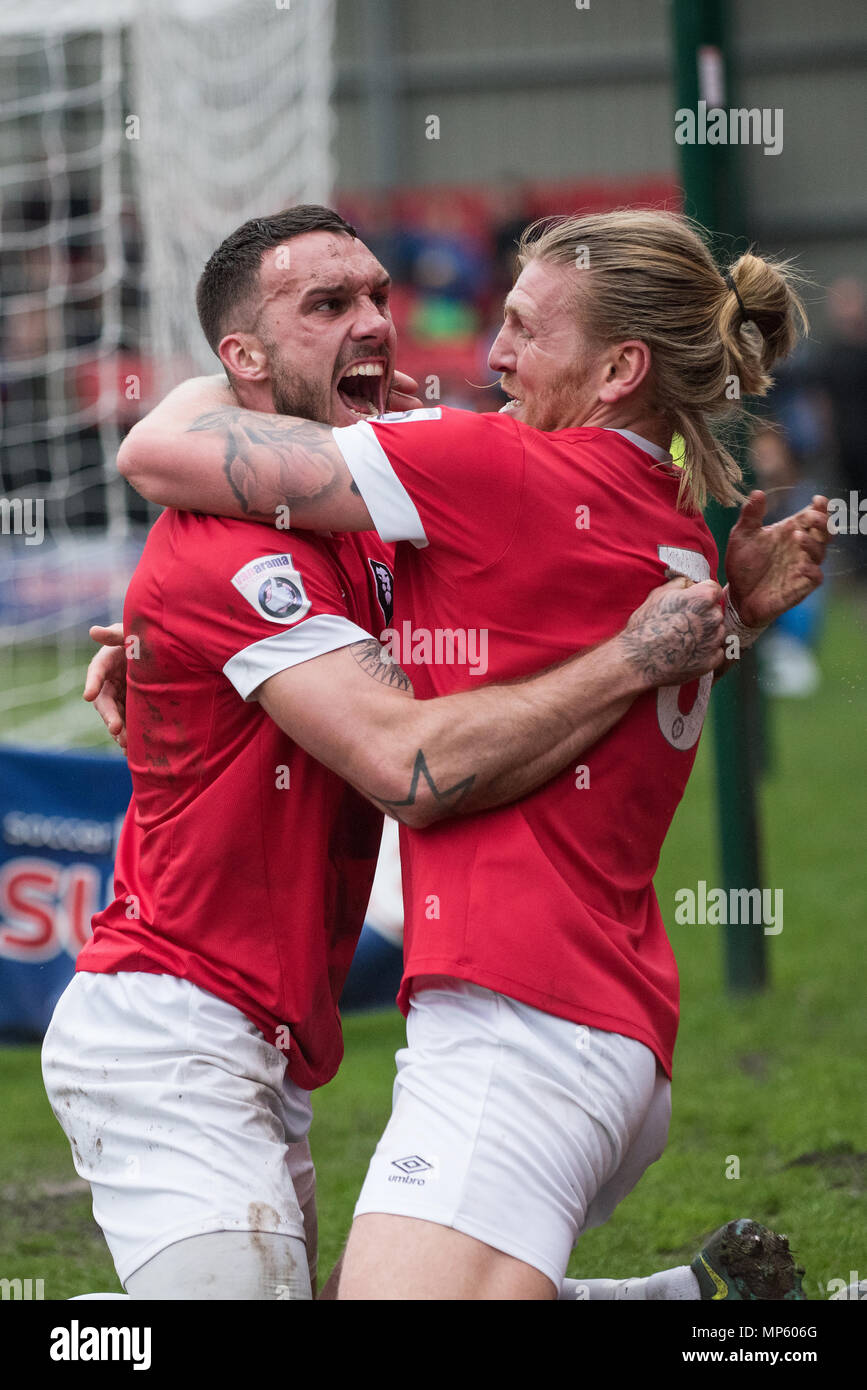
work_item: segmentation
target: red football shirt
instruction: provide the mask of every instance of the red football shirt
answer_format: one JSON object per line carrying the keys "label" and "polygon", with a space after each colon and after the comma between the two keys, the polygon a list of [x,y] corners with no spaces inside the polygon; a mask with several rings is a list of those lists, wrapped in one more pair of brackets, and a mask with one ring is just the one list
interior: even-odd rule
{"label": "red football shirt", "polygon": [[288,1073],[301,1088],[311,1089],[331,1079],[343,1054],[337,1004],[364,918],[376,862],[383,817],[373,806],[286,736],[252,697],[268,675],[382,631],[390,613],[391,553],[375,535],[321,538],[267,529],[260,525],[168,510],[154,525],[127,594],[123,623],[133,659],[128,662],[127,718],[133,797],[122,831],[116,863],[115,900],[94,919],[94,936],[78,956],[77,969],[96,972],[141,971],[179,975],[238,1007],[270,1041],[288,1050]]}
{"label": "red football shirt", "polygon": [[[614,635],[671,566],[697,580],[717,572],[716,546],[702,517],[675,509],[679,475],[663,451],[622,432],[588,427],[543,434],[509,417],[438,409],[333,431],[382,539],[411,541],[397,548],[394,656],[406,666],[420,698],[469,689],[478,683],[527,675]],[[689,776],[712,680],[640,696],[622,721],[578,762],[521,802],[405,834],[406,963],[400,1001],[405,1010],[415,976],[445,974],[465,978],[565,1018],[634,1037],[651,1048],[670,1072],[678,1009],[678,973],[651,882],[664,838]]]}

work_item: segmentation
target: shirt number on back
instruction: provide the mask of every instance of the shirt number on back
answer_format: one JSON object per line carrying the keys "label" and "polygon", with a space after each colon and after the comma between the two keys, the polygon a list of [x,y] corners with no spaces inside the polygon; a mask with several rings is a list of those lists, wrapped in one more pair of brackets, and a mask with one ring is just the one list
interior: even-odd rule
{"label": "shirt number on back", "polygon": [[[657,716],[660,730],[667,741],[678,750],[687,751],[697,742],[703,725],[713,683],[713,672],[701,677],[693,706],[686,714],[681,711],[678,704],[679,686],[660,687],[657,698]],[[668,568],[696,582],[700,582],[711,577],[709,564],[705,556],[699,552],[673,547],[658,545],[658,557]]]}

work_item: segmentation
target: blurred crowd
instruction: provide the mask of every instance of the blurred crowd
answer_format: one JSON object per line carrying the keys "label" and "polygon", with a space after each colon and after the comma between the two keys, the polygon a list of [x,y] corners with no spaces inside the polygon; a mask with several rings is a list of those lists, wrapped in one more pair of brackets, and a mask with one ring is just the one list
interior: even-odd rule
{"label": "blurred crowd", "polygon": [[[70,188],[65,206],[38,194],[4,208],[0,280],[0,392],[4,426],[0,454],[0,492],[67,482],[65,523],[73,529],[106,524],[101,470],[105,416],[121,435],[147,406],[152,374],[142,347],[144,331],[141,236],[133,206],[126,206],[109,237],[98,206]],[[400,338],[399,365],[418,379],[423,400],[481,410],[497,409],[505,400],[487,366],[487,353],[502,319],[502,302],[514,279],[516,244],[522,230],[538,216],[575,210],[600,211],[623,205],[678,206],[676,184],[658,179],[639,183],[517,186],[504,179],[498,187],[417,189],[341,195],[338,207],[394,276],[393,311]],[[856,500],[854,531],[838,536],[830,568],[854,585],[867,586],[867,535],[857,534],[858,502],[867,496],[863,442],[867,432],[867,292],[859,279],[841,276],[810,307],[815,331],[783,369],[771,397],[758,409],[750,459],[756,484],[769,492],[771,519],[793,512],[816,492]],[[782,694],[807,694],[819,683],[817,652],[826,590],[789,614],[763,642],[767,688]]]}
{"label": "blurred crowd", "polygon": [[[70,185],[40,191],[31,185],[21,198],[5,198],[0,243],[0,405],[3,411],[0,438],[0,492],[48,495],[50,518],[73,530],[104,528],[106,513],[103,461],[106,439],[100,424],[121,433],[137,420],[147,388],[147,365],[142,356],[144,295],[141,287],[142,245],[136,213],[131,204],[109,225],[96,199]],[[139,384],[130,391],[129,376]]]}
{"label": "blurred crowd", "polygon": [[399,334],[401,367],[419,380],[424,400],[478,410],[498,409],[505,401],[487,364],[488,350],[502,323],[502,303],[514,280],[516,245],[523,229],[536,218],[581,207],[587,211],[604,211],[628,203],[634,206],[678,205],[677,186],[664,178],[630,183],[532,184],[519,186],[506,179],[488,188],[442,187],[391,191],[384,194],[348,194],[338,199],[338,207],[395,278],[392,308]]}
{"label": "blurred crowd", "polygon": [[[867,429],[867,289],[856,277],[843,276],[830,283],[822,306],[822,322],[778,373],[773,393],[762,404],[750,447],[755,484],[768,492],[770,522],[797,510],[818,493],[837,500],[833,525],[839,528],[826,564],[826,585],[776,623],[759,646],[765,688],[772,694],[798,696],[813,693],[820,681],[818,654],[823,615],[831,586],[840,581],[862,596],[867,592],[867,463],[863,443]],[[811,305],[811,317],[821,306]]]}

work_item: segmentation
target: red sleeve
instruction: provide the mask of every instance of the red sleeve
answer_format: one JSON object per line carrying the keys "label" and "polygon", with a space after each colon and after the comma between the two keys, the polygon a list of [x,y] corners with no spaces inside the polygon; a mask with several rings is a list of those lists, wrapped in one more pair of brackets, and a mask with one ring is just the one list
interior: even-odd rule
{"label": "red sleeve", "polygon": [[524,476],[524,449],[516,422],[504,415],[440,408],[393,415],[334,430],[334,436],[383,541],[409,540],[418,547],[429,545],[476,570],[485,568],[500,557],[512,539],[519,512]]}
{"label": "red sleeve", "polygon": [[257,524],[182,512],[170,514],[172,562],[163,580],[165,628],[185,650],[187,664],[196,669],[221,669],[245,700],[272,674],[372,635],[356,623],[333,548],[326,539],[292,532],[285,535]]}

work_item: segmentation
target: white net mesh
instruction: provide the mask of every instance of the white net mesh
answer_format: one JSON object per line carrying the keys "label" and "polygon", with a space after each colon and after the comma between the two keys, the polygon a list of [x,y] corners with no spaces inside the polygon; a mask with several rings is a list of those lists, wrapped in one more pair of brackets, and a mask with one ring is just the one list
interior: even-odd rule
{"label": "white net mesh", "polygon": [[219,241],[249,217],[271,213],[299,202],[326,202],[331,190],[330,55],[333,17],[331,0],[299,0],[281,9],[271,0],[183,0],[153,0],[136,22],[133,111],[142,118],[138,151],[149,284],[153,302],[154,352],[162,385],[173,384],[191,366],[210,371],[219,367],[203,338],[195,314],[192,291],[199,271]]}
{"label": "white net mesh", "polygon": [[93,714],[79,702],[89,623],[115,617],[149,517],[115,472],[114,459],[120,440],[153,391],[169,386],[192,368],[216,369],[195,316],[194,289],[201,266],[221,239],[248,216],[271,212],[297,201],[328,201],[330,185],[332,0],[31,0],[13,12],[0,10],[0,547],[0,739],[64,745],[100,737]]}

